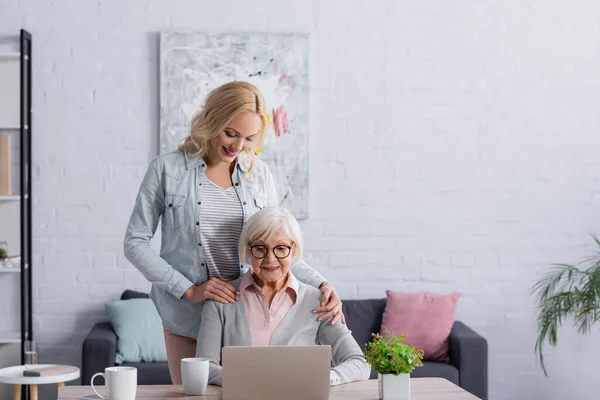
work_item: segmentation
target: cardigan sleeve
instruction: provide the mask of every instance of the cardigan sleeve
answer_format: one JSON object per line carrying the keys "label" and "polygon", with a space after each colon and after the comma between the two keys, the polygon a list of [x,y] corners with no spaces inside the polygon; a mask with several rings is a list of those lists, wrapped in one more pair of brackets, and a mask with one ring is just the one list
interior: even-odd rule
{"label": "cardigan sleeve", "polygon": [[336,373],[339,378],[339,385],[353,381],[369,379],[370,373],[370,369],[358,344],[345,324],[338,323],[334,325],[330,324],[331,319],[321,321],[317,334],[317,342],[322,345],[330,345],[332,349],[332,359],[334,367],[330,370],[334,371],[333,378]]}
{"label": "cardigan sleeve", "polygon": [[222,316],[215,301],[209,300],[204,303],[202,317],[197,340],[196,353],[196,357],[205,358],[209,359],[209,375],[208,384],[222,386],[222,377],[221,354],[223,329]]}

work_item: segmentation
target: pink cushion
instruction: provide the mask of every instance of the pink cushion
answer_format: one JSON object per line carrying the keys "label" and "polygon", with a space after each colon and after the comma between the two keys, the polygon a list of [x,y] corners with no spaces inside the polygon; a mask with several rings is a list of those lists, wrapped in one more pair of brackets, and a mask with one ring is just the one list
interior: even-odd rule
{"label": "pink cushion", "polygon": [[445,295],[428,292],[414,293],[405,293],[393,292],[388,290],[386,307],[382,318],[381,335],[387,329],[393,334],[397,335],[406,334],[405,343],[424,350],[424,360],[439,361],[449,361],[448,338],[453,325],[456,306],[461,293],[454,293]]}

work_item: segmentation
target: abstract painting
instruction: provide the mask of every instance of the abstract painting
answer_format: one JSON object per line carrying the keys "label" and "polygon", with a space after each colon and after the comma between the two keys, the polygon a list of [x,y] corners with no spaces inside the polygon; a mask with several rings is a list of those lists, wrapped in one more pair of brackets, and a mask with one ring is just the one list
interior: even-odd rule
{"label": "abstract painting", "polygon": [[211,90],[229,81],[246,81],[258,87],[264,97],[268,112],[268,124],[263,147],[257,149],[258,157],[268,164],[273,174],[281,207],[287,208],[298,219],[308,218],[308,131],[309,39],[307,34],[283,33],[201,33],[170,32],[161,34],[160,49],[160,153],[174,150],[189,131],[189,124],[194,114],[200,110],[207,95]]}

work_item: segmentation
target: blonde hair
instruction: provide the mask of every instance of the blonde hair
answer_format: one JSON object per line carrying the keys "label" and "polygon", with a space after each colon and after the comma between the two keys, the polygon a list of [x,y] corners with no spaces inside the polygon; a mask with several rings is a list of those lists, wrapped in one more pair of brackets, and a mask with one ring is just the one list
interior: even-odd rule
{"label": "blonde hair", "polygon": [[[261,118],[261,126],[255,146],[261,146],[266,128],[267,114],[264,99],[258,88],[248,82],[234,81],[222,85],[214,89],[208,94],[203,108],[195,114],[190,123],[190,133],[178,148],[181,151],[186,151],[195,156],[205,157],[208,151],[210,141],[220,134],[237,114],[244,112],[254,113]],[[251,171],[255,158],[254,148],[250,148],[245,151],[250,157],[251,163],[247,171]]]}
{"label": "blonde hair", "polygon": [[250,254],[249,250],[251,243],[257,240],[267,240],[277,232],[282,229],[290,239],[294,242],[295,252],[293,263],[302,259],[303,245],[303,238],[301,229],[299,223],[289,211],[285,209],[276,207],[267,207],[260,210],[251,216],[243,227],[238,244],[238,252],[241,262],[251,266]]}

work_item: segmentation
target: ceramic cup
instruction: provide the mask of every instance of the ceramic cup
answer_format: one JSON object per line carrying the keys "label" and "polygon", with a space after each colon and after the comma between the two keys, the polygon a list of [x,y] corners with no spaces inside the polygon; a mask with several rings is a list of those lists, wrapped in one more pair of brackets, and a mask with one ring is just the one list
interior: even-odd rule
{"label": "ceramic cup", "polygon": [[204,395],[206,391],[207,387],[209,371],[209,363],[208,359],[202,358],[184,358],[181,362],[182,381],[185,395]]}
{"label": "ceramic cup", "polygon": [[[104,373],[97,373],[92,376],[91,383],[92,389],[100,398],[110,400],[135,400],[137,388],[137,369],[134,367],[116,366],[114,367],[107,367]],[[103,376],[105,379],[106,397],[102,396],[96,389],[94,386],[94,379],[99,376]]]}

